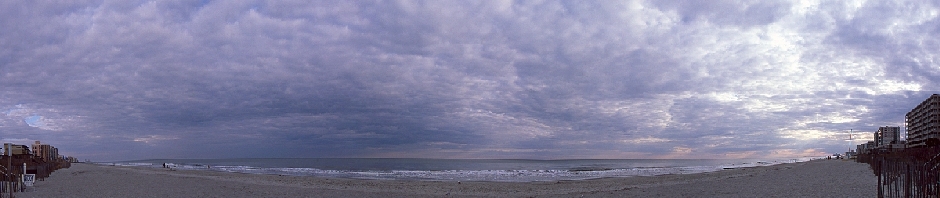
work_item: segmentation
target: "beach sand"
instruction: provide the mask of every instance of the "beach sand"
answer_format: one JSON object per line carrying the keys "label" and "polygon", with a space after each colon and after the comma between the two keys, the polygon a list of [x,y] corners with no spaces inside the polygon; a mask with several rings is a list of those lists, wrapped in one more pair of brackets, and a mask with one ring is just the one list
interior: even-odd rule
{"label": "beach sand", "polygon": [[73,164],[71,168],[58,170],[43,181],[37,181],[29,192],[17,193],[16,197],[583,197],[876,197],[877,178],[866,164],[840,160],[815,160],[807,162],[738,169],[696,174],[594,179],[588,180],[544,182],[482,182],[369,180],[249,174],[202,171],[171,170],[159,168],[103,166],[89,164]]}

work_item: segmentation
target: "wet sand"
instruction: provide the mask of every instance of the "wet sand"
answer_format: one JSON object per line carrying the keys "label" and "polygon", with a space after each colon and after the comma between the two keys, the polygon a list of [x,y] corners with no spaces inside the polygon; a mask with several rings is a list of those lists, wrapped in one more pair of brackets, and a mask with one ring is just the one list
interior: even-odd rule
{"label": "wet sand", "polygon": [[43,181],[38,181],[28,192],[16,193],[16,197],[582,197],[837,197],[876,197],[877,179],[866,164],[840,160],[816,160],[808,162],[765,166],[696,174],[594,179],[590,180],[543,182],[485,182],[373,180],[246,174],[205,171],[170,170],[158,168],[103,166],[88,164],[73,164],[71,168],[58,170]]}

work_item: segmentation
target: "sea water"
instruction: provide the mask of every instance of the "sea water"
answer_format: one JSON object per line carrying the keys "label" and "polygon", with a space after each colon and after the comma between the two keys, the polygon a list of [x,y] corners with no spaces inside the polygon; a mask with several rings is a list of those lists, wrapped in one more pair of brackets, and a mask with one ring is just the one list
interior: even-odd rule
{"label": "sea water", "polygon": [[421,159],[399,158],[259,158],[237,159],[157,159],[101,163],[97,164],[120,166],[144,166],[161,168],[166,165],[173,169],[215,171],[258,174],[349,178],[366,179],[399,180],[466,181],[497,181],[512,182],[578,180],[613,177],[650,176],[669,174],[687,174],[709,172],[729,169],[801,162],[814,159],[811,157],[780,159],[586,159],[562,160],[489,159]]}

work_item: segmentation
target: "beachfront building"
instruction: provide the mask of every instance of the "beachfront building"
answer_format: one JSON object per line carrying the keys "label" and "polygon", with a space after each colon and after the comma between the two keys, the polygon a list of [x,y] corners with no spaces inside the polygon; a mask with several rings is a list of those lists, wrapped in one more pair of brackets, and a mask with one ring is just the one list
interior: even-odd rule
{"label": "beachfront building", "polygon": [[41,159],[48,160],[53,160],[58,158],[58,149],[48,144],[41,144],[40,141],[36,141],[33,145],[33,155]]}
{"label": "beachfront building", "polygon": [[856,150],[858,154],[867,154],[871,153],[871,150],[875,148],[875,142],[873,141],[869,141],[866,143],[857,145],[857,150]]}
{"label": "beachfront building", "polygon": [[913,148],[935,146],[940,145],[940,95],[934,94],[909,112],[905,116],[907,135],[907,148]]}
{"label": "beachfront building", "polygon": [[874,132],[874,138],[876,145],[876,147],[881,148],[891,148],[895,147],[894,144],[897,144],[900,140],[900,127],[894,127],[886,126],[884,127],[879,127],[878,131]]}
{"label": "beachfront building", "polygon": [[17,155],[23,155],[30,154],[30,151],[28,146],[24,145],[18,145],[10,143],[4,143],[3,152],[4,156]]}

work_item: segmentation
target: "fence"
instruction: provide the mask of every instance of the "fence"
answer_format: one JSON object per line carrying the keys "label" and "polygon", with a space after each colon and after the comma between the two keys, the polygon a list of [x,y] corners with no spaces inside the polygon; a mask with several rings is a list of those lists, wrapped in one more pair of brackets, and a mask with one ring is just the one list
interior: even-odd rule
{"label": "fence", "polygon": [[9,176],[5,176],[5,177],[4,181],[0,181],[0,197],[3,197],[5,193],[16,192],[24,192],[26,188],[22,181],[22,177],[18,175],[13,175]]}
{"label": "fence", "polygon": [[912,148],[901,150],[889,150],[875,151],[870,154],[865,154],[857,156],[857,161],[861,163],[869,163],[875,175],[878,176],[878,197],[940,197],[940,163],[940,148]]}
{"label": "fence", "polygon": [[23,192],[27,189],[23,179],[23,174],[32,174],[34,175],[33,179],[41,180],[46,177],[49,177],[52,172],[58,169],[70,167],[70,162],[62,160],[47,161],[35,158],[35,157],[29,154],[24,154],[25,155],[0,156],[0,198],[7,197],[15,197],[14,192]]}

